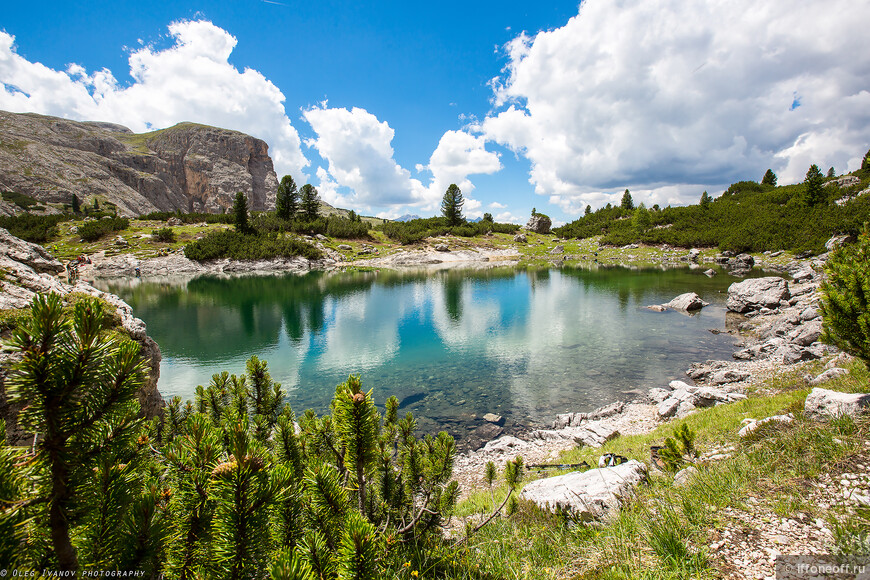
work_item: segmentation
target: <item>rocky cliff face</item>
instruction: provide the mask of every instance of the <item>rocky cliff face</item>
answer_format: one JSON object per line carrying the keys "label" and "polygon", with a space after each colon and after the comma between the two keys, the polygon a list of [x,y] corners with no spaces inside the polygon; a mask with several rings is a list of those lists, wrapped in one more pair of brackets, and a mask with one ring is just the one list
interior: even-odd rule
{"label": "rocky cliff face", "polygon": [[253,212],[273,209],[278,182],[265,141],[241,133],[193,123],[184,123],[151,133],[135,134],[125,127],[108,123],[80,122],[33,114],[17,114],[0,111],[0,190],[18,192],[50,204],[70,204],[74,193],[84,205],[111,203],[124,215],[139,215],[153,211],[220,212],[231,209],[235,195],[239,190],[247,194],[249,207]]}
{"label": "rocky cliff face", "polygon": [[[140,351],[148,365],[148,378],[140,390],[138,396],[143,415],[149,418],[161,412],[164,404],[161,396],[157,389],[160,368],[161,354],[159,347],[147,334],[144,322],[133,316],[131,307],[116,296],[100,291],[81,281],[73,286],[62,282],[56,275],[64,271],[64,266],[40,246],[26,242],[10,235],[5,229],[0,228],[0,310],[26,308],[35,294],[53,292],[64,295],[74,292],[84,293],[101,298],[115,308],[123,330],[140,345]],[[20,409],[12,406],[6,401],[4,385],[5,377],[9,365],[15,361],[15,355],[0,350],[0,417],[6,420],[7,438],[12,445],[25,444],[34,437],[18,427],[16,418]]]}

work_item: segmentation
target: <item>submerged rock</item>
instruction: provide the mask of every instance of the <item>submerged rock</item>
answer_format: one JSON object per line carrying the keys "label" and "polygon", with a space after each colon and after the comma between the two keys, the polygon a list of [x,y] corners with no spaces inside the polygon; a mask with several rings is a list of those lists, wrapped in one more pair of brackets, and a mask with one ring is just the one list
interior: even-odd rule
{"label": "submerged rock", "polygon": [[663,306],[682,311],[692,311],[699,310],[709,304],[701,299],[695,292],[687,292],[676,297],[669,302],[663,305]]}

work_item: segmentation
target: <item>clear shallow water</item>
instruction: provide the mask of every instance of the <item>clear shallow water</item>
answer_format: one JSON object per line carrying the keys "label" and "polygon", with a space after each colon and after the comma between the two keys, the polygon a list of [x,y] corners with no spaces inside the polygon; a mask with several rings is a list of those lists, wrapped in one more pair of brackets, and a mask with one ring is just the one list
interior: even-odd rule
{"label": "clear shallow water", "polygon": [[[273,379],[283,384],[294,410],[326,411],[336,386],[351,373],[360,374],[365,388],[374,388],[378,405],[394,393],[405,410],[414,411],[424,432],[444,428],[454,431],[480,423],[474,419],[489,411],[505,415],[510,426],[550,421],[556,413],[588,410],[617,399],[632,398],[628,391],[662,385],[681,378],[691,362],[731,356],[733,337],[710,333],[710,329],[724,330],[726,289],[735,279],[722,273],[710,279],[697,270],[564,269],[531,271],[499,268],[429,272],[366,272],[230,278],[204,277],[177,283],[149,281],[103,281],[100,286],[128,301],[163,350],[159,388],[163,395],[192,398],[197,384],[208,385],[211,375],[224,370],[241,375],[251,354],[267,360]],[[645,309],[645,305],[663,303],[686,291],[695,291],[711,304],[693,317],[673,311],[658,313]]]}

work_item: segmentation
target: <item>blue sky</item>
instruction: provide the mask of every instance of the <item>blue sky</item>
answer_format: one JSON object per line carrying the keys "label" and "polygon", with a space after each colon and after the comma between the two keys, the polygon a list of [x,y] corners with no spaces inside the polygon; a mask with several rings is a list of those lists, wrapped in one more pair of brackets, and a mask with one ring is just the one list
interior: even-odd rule
{"label": "blue sky", "polygon": [[626,187],[648,205],[694,203],[705,189],[715,194],[739,179],[757,179],[771,166],[784,183],[801,180],[811,162],[843,172],[856,167],[870,143],[870,64],[859,23],[870,21],[870,7],[864,3],[773,0],[760,7],[748,0],[728,4],[669,0],[586,0],[582,2],[443,2],[430,5],[402,2],[309,2],[249,0],[217,3],[111,3],[30,2],[7,6],[0,17],[0,109],[114,121],[140,131],[190,120],[244,131],[268,140],[278,173],[315,184],[328,202],[391,218],[405,213],[434,215],[446,185],[458,182],[469,200],[466,211],[472,217],[488,211],[506,221],[526,221],[533,206],[562,223],[619,198]]}

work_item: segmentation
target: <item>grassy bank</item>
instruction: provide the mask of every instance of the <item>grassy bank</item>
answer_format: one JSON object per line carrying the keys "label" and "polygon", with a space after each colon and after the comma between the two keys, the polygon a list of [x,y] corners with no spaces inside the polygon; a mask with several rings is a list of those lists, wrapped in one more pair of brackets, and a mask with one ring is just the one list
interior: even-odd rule
{"label": "grassy bank", "polygon": [[[490,578],[531,579],[574,578],[727,578],[727,565],[708,546],[722,528],[735,524],[734,513],[763,509],[783,518],[821,518],[834,533],[833,550],[851,554],[867,548],[870,535],[870,512],[821,507],[811,499],[811,483],[823,474],[835,474],[853,459],[866,456],[870,420],[840,419],[821,424],[803,418],[803,402],[810,389],[802,375],[822,370],[818,363],[776,375],[760,386],[772,395],[752,395],[744,401],[703,410],[682,419],[666,423],[650,433],[616,438],[600,449],[579,448],[562,454],[557,463],[596,462],[601,453],[611,452],[648,462],[651,445],[659,445],[681,425],[687,425],[696,432],[699,451],[734,446],[731,458],[699,465],[699,473],[685,487],[674,487],[672,474],[653,472],[647,485],[642,485],[613,520],[597,526],[572,521],[569,517],[544,514],[522,503],[513,515],[496,519],[470,539],[468,550],[461,553],[473,569],[487,570]],[[507,490],[503,487],[491,493],[480,491],[457,507],[457,516],[473,518],[491,510],[494,502],[500,502]],[[792,411],[797,419],[793,424],[764,427],[746,441],[736,435],[744,418],[760,418]],[[826,384],[825,388],[848,392],[866,392],[870,375],[860,362],[850,366],[850,374]]]}

